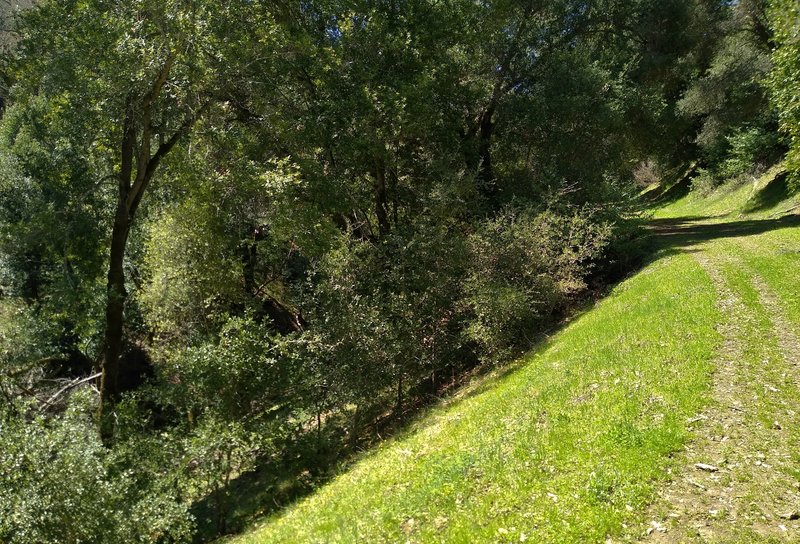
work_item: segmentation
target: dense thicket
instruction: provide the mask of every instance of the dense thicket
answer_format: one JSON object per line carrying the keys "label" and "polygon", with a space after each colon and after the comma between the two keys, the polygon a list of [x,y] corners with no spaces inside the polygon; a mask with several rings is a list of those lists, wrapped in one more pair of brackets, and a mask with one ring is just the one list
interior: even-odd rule
{"label": "dense thicket", "polygon": [[[797,9],[792,2],[685,0],[498,0],[491,2],[410,0],[281,2],[193,0],[51,0],[5,14],[4,107],[0,135],[0,539],[6,542],[184,542],[204,523],[225,532],[231,480],[255,468],[320,475],[330,461],[390,420],[451,385],[468,369],[507,360],[531,345],[583,293],[620,275],[638,258],[637,195],[643,185],[700,165],[711,182],[772,163],[784,153],[778,122],[792,138],[792,164],[797,163]],[[214,520],[205,519],[190,512],[196,502],[213,505]]]}

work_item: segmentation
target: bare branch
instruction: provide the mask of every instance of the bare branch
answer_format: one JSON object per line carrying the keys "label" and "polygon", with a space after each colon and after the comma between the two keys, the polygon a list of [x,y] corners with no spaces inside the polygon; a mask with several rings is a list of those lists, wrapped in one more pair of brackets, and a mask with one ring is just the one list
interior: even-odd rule
{"label": "bare branch", "polygon": [[72,382],[63,387],[49,398],[48,400],[44,402],[43,407],[49,406],[53,404],[57,398],[67,391],[82,384],[92,380],[98,378],[102,375],[102,372],[99,372],[89,376]]}

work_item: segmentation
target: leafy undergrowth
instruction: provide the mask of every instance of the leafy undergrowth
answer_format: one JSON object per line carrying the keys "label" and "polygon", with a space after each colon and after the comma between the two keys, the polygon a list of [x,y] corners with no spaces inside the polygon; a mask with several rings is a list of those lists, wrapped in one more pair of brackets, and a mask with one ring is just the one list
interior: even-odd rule
{"label": "leafy undergrowth", "polygon": [[382,445],[310,497],[272,517],[234,542],[515,542],[521,541],[575,542],[596,541],[626,533],[626,528],[640,517],[671,464],[670,454],[681,448],[688,437],[685,421],[700,408],[710,380],[710,358],[719,339],[712,325],[717,321],[712,284],[691,255],[667,255],[618,287],[593,309],[580,317],[526,359],[522,367],[506,375],[487,378],[435,410],[404,435]]}

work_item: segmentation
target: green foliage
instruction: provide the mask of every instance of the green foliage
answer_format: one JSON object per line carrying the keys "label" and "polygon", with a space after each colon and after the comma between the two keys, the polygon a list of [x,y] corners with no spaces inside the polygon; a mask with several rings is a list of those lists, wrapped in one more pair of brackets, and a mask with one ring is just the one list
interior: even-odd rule
{"label": "green foliage", "polygon": [[696,174],[691,180],[692,188],[702,196],[707,196],[720,186],[726,183],[743,183],[747,181],[756,179],[778,160],[778,155],[777,151],[781,149],[781,139],[777,132],[757,127],[745,128],[736,129],[726,137],[727,151],[721,160],[707,168],[698,168]]}
{"label": "green foliage", "polygon": [[299,197],[306,188],[295,166],[288,160],[274,160],[263,166],[244,160],[224,173],[215,172],[200,156],[181,154],[171,160],[168,173],[172,179],[170,191],[180,194],[179,201],[158,206],[147,223],[143,234],[141,274],[146,280],[135,296],[141,305],[147,327],[157,335],[160,343],[166,346],[204,340],[217,334],[229,315],[241,314],[242,309],[258,310],[259,301],[268,296],[285,300],[287,287],[297,279],[297,269],[306,259],[319,255],[334,235],[333,228],[312,203],[302,202]]}
{"label": "green foliage", "polygon": [[[74,395],[67,412],[56,420],[38,416],[30,420],[16,413],[21,407],[0,406],[0,539],[11,544],[27,544],[33,542],[56,542],[68,544],[83,542],[183,542],[191,532],[191,524],[186,507],[176,500],[175,492],[157,472],[149,474],[144,469],[149,462],[146,452],[132,444],[113,452],[101,445],[95,425],[88,413],[95,405],[87,394]],[[119,462],[125,455],[136,460],[133,464]]]}
{"label": "green foliage", "polygon": [[259,453],[264,454],[264,440],[274,438],[262,427],[257,434],[248,425],[230,421],[226,422],[213,418],[207,418],[197,427],[185,441],[184,459],[189,459],[186,470],[186,476],[182,481],[188,495],[195,497],[210,497],[213,504],[217,532],[225,534],[226,530],[226,517],[236,498],[230,492],[231,481],[255,468]]}
{"label": "green foliage", "polygon": [[729,149],[725,159],[720,166],[719,173],[724,178],[733,178],[746,172],[761,173],[777,159],[775,150],[779,148],[779,137],[777,132],[756,127],[741,129],[726,137]]}
{"label": "green foliage", "polygon": [[65,134],[68,120],[57,112],[47,111],[50,106],[45,98],[32,99],[27,106],[15,104],[5,112],[0,137],[0,167],[4,173],[0,182],[0,250],[4,257],[3,276],[0,281],[7,293],[40,304],[40,314],[78,331],[89,346],[97,338],[100,318],[101,279],[104,263],[106,219],[103,214],[104,194],[91,192],[91,183],[97,174],[90,160],[81,153]]}
{"label": "green foliage", "polygon": [[295,352],[292,340],[270,335],[268,330],[260,323],[251,318],[230,318],[219,332],[219,341],[206,343],[175,354],[159,368],[166,380],[177,384],[169,390],[173,400],[172,404],[182,412],[199,416],[207,412],[230,421],[246,420],[250,418],[268,417],[271,413],[285,409],[287,402],[292,399],[293,383],[301,377],[301,362],[295,360]]}
{"label": "green foliage", "polygon": [[343,244],[337,251],[332,251],[322,263],[314,296],[314,313],[310,319],[319,322],[319,331],[324,345],[330,346],[326,355],[328,372],[323,377],[329,394],[343,402],[372,402],[377,392],[398,383],[401,389],[449,365],[459,366],[469,362],[459,359],[462,342],[460,333],[465,317],[458,305],[466,255],[464,237],[456,231],[431,224],[420,225],[421,230],[410,236],[391,235],[376,246],[366,243]]}
{"label": "green foliage", "polygon": [[787,167],[795,173],[795,185],[800,184],[798,174],[800,170],[800,102],[797,89],[800,88],[800,6],[791,0],[774,0],[770,1],[769,16],[774,33],[775,49],[772,56],[774,68],[768,81],[771,99],[778,110],[781,128],[790,137],[790,150],[787,156]]}
{"label": "green foliage", "polygon": [[[775,145],[760,83],[771,64],[761,36],[758,3],[744,2],[718,9],[703,0],[496,1],[318,2],[50,0],[30,8],[17,19],[19,39],[2,68],[9,85],[0,131],[0,377],[0,388],[11,405],[28,399],[9,436],[34,433],[25,453],[38,470],[54,470],[38,492],[50,501],[65,470],[47,447],[72,433],[76,440],[65,447],[78,478],[102,490],[29,529],[54,540],[149,541],[189,538],[188,502],[212,503],[217,531],[225,531],[232,481],[265,462],[291,461],[320,474],[316,460],[356,445],[362,431],[434,394],[466,369],[516,355],[563,313],[588,284],[619,276],[640,256],[640,222],[636,222],[632,166],[652,157],[665,172],[697,155],[690,143],[698,127],[709,172],[735,175],[771,158]],[[104,320],[121,326],[128,352],[142,355],[121,357],[120,369],[134,375],[127,392],[111,402],[116,435],[112,448],[100,448],[85,407],[63,414],[63,407],[88,395],[91,368],[111,351]],[[90,524],[76,537],[66,521],[112,508],[118,528]],[[72,357],[85,364],[55,376],[45,361]],[[11,496],[37,489],[31,480],[13,480]],[[47,400],[64,386],[55,406]],[[20,501],[19,512],[35,512]]]}
{"label": "green foliage", "polygon": [[476,316],[467,330],[469,337],[478,342],[491,360],[502,360],[530,344],[535,334],[551,321],[555,312],[563,307],[565,299],[581,291],[586,287],[584,280],[590,271],[594,261],[602,254],[609,241],[610,226],[593,222],[591,213],[579,210],[565,216],[549,210],[538,214],[528,209],[516,210],[512,209],[485,223],[470,239],[473,263],[465,284],[466,302]]}
{"label": "green foliage", "polygon": [[144,245],[143,269],[147,282],[137,298],[142,305],[147,324],[160,338],[180,341],[191,335],[207,335],[218,330],[225,311],[233,304],[242,302],[244,292],[241,282],[241,257],[239,249],[225,230],[223,215],[213,201],[199,197],[186,199],[180,204],[162,212],[156,220],[149,222]]}
{"label": "green foliage", "polygon": [[724,146],[724,139],[729,130],[746,121],[764,113],[764,97],[760,82],[769,72],[772,66],[768,54],[760,44],[754,43],[749,33],[743,31],[733,34],[722,43],[704,77],[698,80],[689,88],[678,105],[684,114],[695,116],[704,116],[703,127],[698,137],[698,143],[713,153],[716,147]]}
{"label": "green foliage", "polygon": [[770,36],[765,24],[764,3],[747,1],[736,3],[723,9],[725,16],[719,23],[722,34],[706,71],[690,85],[676,106],[683,115],[699,120],[702,125],[695,139],[702,152],[702,157],[713,175],[723,179],[736,176],[758,165],[767,166],[777,158],[781,150],[780,142],[775,136],[775,119],[768,106],[764,83],[772,68],[769,47]]}
{"label": "green foliage", "polygon": [[2,299],[0,303],[0,345],[2,349],[0,353],[0,380],[23,373],[29,366],[35,371],[43,370],[30,363],[44,358],[58,351],[56,346],[51,344],[57,337],[57,331],[50,330],[47,323],[37,318],[35,310],[18,299]]}
{"label": "green foliage", "polygon": [[707,196],[719,186],[722,181],[706,168],[699,168],[691,181],[692,190],[700,196]]}

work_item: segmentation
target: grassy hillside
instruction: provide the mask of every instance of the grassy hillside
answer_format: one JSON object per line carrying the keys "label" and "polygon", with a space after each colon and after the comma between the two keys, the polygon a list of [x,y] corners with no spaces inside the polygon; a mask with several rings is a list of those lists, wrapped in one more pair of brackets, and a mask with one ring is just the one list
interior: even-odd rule
{"label": "grassy hillside", "polygon": [[671,465],[670,453],[678,450],[688,437],[685,421],[701,407],[710,380],[710,358],[719,339],[712,325],[717,321],[712,284],[691,256],[678,254],[664,257],[615,289],[609,297],[574,322],[506,376],[491,377],[436,410],[403,436],[380,447],[311,497],[266,522],[235,542],[455,542],[532,540],[558,542],[599,541],[625,532],[625,524],[636,522]]}
{"label": "grassy hillside", "polygon": [[720,221],[741,218],[755,219],[780,216],[792,212],[797,212],[798,199],[789,195],[785,168],[780,163],[759,176],[742,176],[718,187],[709,193],[693,192],[667,205],[655,210],[654,218],[687,217],[701,217]]}
{"label": "grassy hillside", "polygon": [[[434,412],[405,436],[379,448],[319,492],[236,542],[267,542],[518,541],[525,537],[556,542],[599,541],[607,535],[620,534],[624,523],[634,521],[670,465],[669,453],[678,449],[686,438],[685,420],[699,408],[709,381],[709,360],[718,339],[712,325],[716,320],[711,283],[690,256],[676,255],[662,259],[616,289],[609,298],[571,324],[509,376],[490,379]],[[656,315],[660,327],[651,326]]]}
{"label": "grassy hillside", "polygon": [[[233,543],[313,542],[598,542],[636,539],[649,533],[702,539],[707,536],[691,527],[711,524],[692,510],[703,501],[692,498],[678,509],[666,491],[680,489],[682,481],[696,482],[693,464],[723,454],[704,443],[704,434],[720,429],[704,428],[700,420],[714,420],[713,414],[739,390],[727,383],[721,398],[718,382],[730,372],[741,389],[752,380],[781,381],[781,401],[760,400],[741,424],[754,431],[741,433],[742,449],[773,439],[755,432],[778,417],[774,411],[800,397],[785,375],[781,335],[776,333],[774,313],[758,293],[768,288],[785,312],[782,328],[800,330],[800,291],[796,275],[800,261],[800,229],[794,219],[778,219],[797,204],[781,187],[780,169],[775,169],[751,185],[726,186],[705,197],[692,194],[656,211],[654,223],[662,247],[653,262],[507,372],[485,378],[431,412],[403,436],[381,445],[311,497],[260,523]],[[750,482],[746,497],[795,484],[753,477],[747,469],[731,470],[730,481]],[[751,541],[774,536],[769,530],[759,532],[745,523],[735,536]],[[734,343],[739,351],[735,367],[725,367],[721,359]],[[784,444],[800,443],[800,433],[789,427]],[[729,509],[747,520],[763,511]],[[792,478],[790,458],[780,476]],[[685,515],[687,534],[678,526]],[[708,489],[718,479],[696,487]],[[778,534],[791,530],[781,523]]]}

